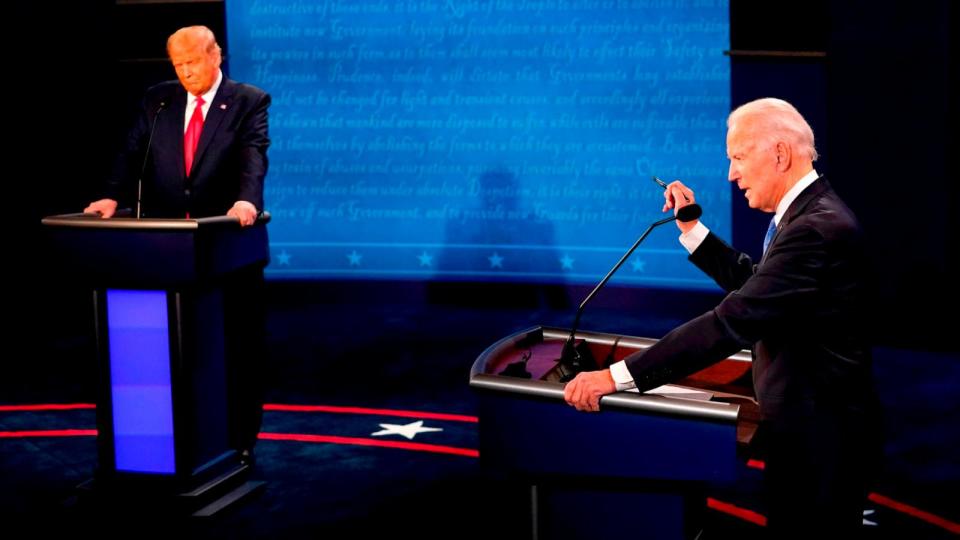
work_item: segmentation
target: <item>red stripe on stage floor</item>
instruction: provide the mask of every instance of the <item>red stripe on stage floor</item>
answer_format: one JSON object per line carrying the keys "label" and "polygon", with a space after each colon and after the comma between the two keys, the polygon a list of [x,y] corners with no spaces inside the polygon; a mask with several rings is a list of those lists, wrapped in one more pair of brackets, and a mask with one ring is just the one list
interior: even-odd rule
{"label": "red stripe on stage floor", "polygon": [[[867,498],[875,503],[908,515],[944,529],[955,534],[960,533],[960,524],[941,517],[923,510],[876,493],[870,493]],[[751,459],[747,461],[747,466],[763,470],[766,467],[763,461]]]}
{"label": "red stripe on stage floor", "polygon": [[94,409],[96,408],[95,404],[78,403],[76,404],[45,404],[23,405],[0,405],[0,412],[42,411],[55,410],[67,410],[90,409]]}
{"label": "red stripe on stage floor", "polygon": [[870,501],[909,515],[918,519],[922,520],[956,534],[960,534],[960,524],[951,521],[907,504],[899,502],[882,495],[876,493],[872,493],[867,497]]}
{"label": "red stripe on stage floor", "polygon": [[[265,404],[263,408],[267,411],[307,412],[318,412],[344,414],[357,414],[390,416],[477,423],[479,418],[476,416],[418,411],[386,409],[337,406],[311,405]],[[0,412],[8,411],[13,412],[59,410],[96,409],[95,404],[76,403],[78,404],[46,404],[24,405],[0,405]]]}
{"label": "red stripe on stage floor", "polygon": [[[417,451],[479,457],[479,451],[474,449],[409,442],[380,440],[363,438],[302,434],[261,433],[259,438],[267,440],[281,440],[394,448]],[[265,404],[264,411],[317,412],[343,414],[358,414],[401,417],[477,423],[479,418],[475,416],[417,411],[355,407],[310,405]],[[870,501],[921,520],[956,534],[960,534],[960,524],[915,507],[872,492],[868,497]],[[68,429],[64,430],[44,430],[0,431],[0,438],[57,437],[74,437],[97,436],[97,429]],[[96,408],[95,404],[83,403],[64,404],[0,405],[0,412],[58,411],[65,410],[91,410]],[[708,507],[759,525],[765,525],[766,519],[763,515],[719,500],[708,498]],[[763,470],[766,464],[761,460],[751,459],[746,462],[747,467]]]}
{"label": "red stripe on stage floor", "polygon": [[417,411],[385,409],[354,407],[311,405],[264,404],[264,411],[312,412],[347,414],[357,414],[401,417],[477,423],[479,418],[475,416]]}
{"label": "red stripe on stage floor", "polygon": [[725,513],[760,526],[766,526],[767,522],[767,518],[761,514],[751,510],[737,506],[736,505],[708,497],[707,502],[708,508]]}
{"label": "red stripe on stage floor", "polygon": [[458,455],[470,457],[479,457],[479,451],[475,449],[409,442],[380,440],[365,438],[287,433],[269,433],[261,432],[258,438],[264,440],[276,440],[349,445],[369,446],[402,449],[416,451]]}
{"label": "red stripe on stage floor", "polygon": [[36,430],[14,431],[0,431],[0,438],[15,438],[38,437],[64,437],[87,436],[97,436],[97,430],[93,429],[72,429],[68,430]]}

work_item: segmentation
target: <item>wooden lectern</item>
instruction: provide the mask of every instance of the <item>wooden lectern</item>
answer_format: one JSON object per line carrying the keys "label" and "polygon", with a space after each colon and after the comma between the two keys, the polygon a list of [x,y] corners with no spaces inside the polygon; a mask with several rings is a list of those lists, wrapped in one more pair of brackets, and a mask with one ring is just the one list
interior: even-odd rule
{"label": "wooden lectern", "polygon": [[265,265],[269,258],[266,224],[270,215],[263,215],[252,227],[241,228],[237,220],[226,216],[195,219],[102,219],[92,215],[76,214],[44,218],[54,263],[64,277],[91,289],[98,366],[97,415],[98,470],[93,480],[81,487],[89,494],[115,504],[169,506],[197,515],[208,515],[256,491],[264,483],[247,481],[250,469],[228,445],[227,401],[223,286],[226,278],[252,265]]}
{"label": "wooden lectern", "polygon": [[[740,461],[738,456],[753,434],[758,418],[756,405],[745,382],[749,380],[750,355],[744,352],[652,394],[622,392],[602,397],[600,413],[580,413],[563,401],[563,384],[558,381],[558,360],[570,330],[538,326],[506,337],[483,352],[473,365],[469,383],[479,396],[480,461],[485,470],[522,480],[530,488],[531,538],[606,538],[627,537],[669,539],[695,538],[705,506],[705,484],[734,480]],[[657,340],[578,331],[579,343],[604,367],[652,344]]]}

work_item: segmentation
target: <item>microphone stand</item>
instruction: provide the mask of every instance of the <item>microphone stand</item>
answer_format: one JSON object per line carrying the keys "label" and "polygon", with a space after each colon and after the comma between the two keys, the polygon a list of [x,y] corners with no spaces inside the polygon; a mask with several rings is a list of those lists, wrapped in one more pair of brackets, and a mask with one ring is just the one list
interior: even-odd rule
{"label": "microphone stand", "polygon": [[656,227],[675,220],[686,222],[694,221],[702,215],[702,208],[696,204],[690,204],[679,209],[675,215],[656,221],[647,228],[632,246],[581,303],[576,313],[569,337],[565,343],[558,363],[558,367],[561,375],[561,382],[569,381],[578,373],[586,370],[584,364],[588,361],[583,358],[584,355],[575,347],[575,336],[584,308],[597,293],[602,288],[649,234]]}
{"label": "microphone stand", "polygon": [[135,217],[137,220],[141,219],[141,205],[143,178],[150,155],[152,141],[156,126],[158,117],[167,104],[167,101],[161,101],[154,115],[151,127],[146,146],[144,158],[141,168],[137,183],[137,197]]}
{"label": "microphone stand", "polygon": [[624,263],[654,228],[677,219],[675,215],[660,220],[650,225],[635,242],[631,247],[580,304],[575,316],[569,337],[563,348],[560,363],[570,370],[569,379],[584,370],[582,355],[575,347],[575,336],[584,308],[613,275]]}

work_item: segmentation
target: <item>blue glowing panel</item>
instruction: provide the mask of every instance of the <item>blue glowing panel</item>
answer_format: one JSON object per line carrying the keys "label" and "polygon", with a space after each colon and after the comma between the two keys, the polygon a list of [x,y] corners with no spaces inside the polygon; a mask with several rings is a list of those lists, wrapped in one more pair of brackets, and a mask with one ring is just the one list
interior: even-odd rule
{"label": "blue glowing panel", "polygon": [[[575,0],[553,2],[489,1],[480,2],[414,1],[287,2],[280,0],[235,0],[227,3],[230,77],[262,87],[272,94],[270,172],[266,187],[267,206],[275,218],[271,224],[272,277],[452,279],[592,283],[600,279],[649,224],[661,217],[662,190],[649,179],[654,174],[667,181],[679,178],[692,187],[705,211],[704,223],[723,237],[729,237],[731,214],[725,155],[725,119],[730,110],[727,1],[670,2]],[[655,232],[616,276],[614,283],[712,289],[713,283],[687,261],[672,223]]]}
{"label": "blue glowing panel", "polygon": [[115,465],[117,471],[129,472],[171,474],[175,472],[173,417],[171,386],[167,298],[166,291],[107,290],[107,302]]}

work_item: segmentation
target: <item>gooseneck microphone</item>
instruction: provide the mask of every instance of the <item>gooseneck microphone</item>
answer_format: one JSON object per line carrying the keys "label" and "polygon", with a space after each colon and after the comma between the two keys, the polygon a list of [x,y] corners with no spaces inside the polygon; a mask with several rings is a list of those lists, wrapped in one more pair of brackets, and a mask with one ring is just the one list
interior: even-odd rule
{"label": "gooseneck microphone", "polygon": [[165,100],[160,102],[153,116],[152,123],[147,142],[143,161],[137,183],[137,199],[135,216],[138,221],[141,217],[141,203],[143,180],[146,168],[150,155],[152,140],[159,115],[169,102]]}
{"label": "gooseneck microphone", "polygon": [[697,204],[690,204],[678,209],[676,215],[656,221],[647,228],[630,248],[583,301],[580,305],[576,313],[569,337],[564,345],[558,367],[561,375],[561,382],[570,381],[578,372],[594,369],[599,366],[584,366],[591,360],[585,359],[582,352],[577,350],[575,343],[575,336],[584,308],[624,263],[653,229],[661,225],[677,220],[681,222],[688,222],[697,220],[702,214],[702,208]]}

